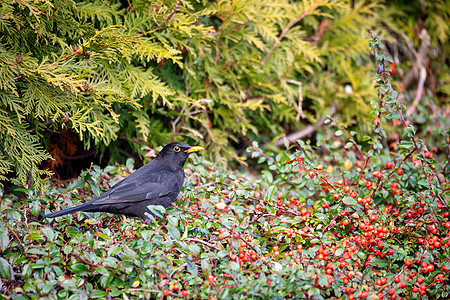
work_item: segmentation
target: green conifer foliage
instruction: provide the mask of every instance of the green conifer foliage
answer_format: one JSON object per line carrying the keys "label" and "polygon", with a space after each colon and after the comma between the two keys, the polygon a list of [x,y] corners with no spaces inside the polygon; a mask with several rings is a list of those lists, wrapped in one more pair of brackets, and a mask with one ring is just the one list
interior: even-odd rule
{"label": "green conifer foliage", "polygon": [[[399,30],[392,17],[397,8],[394,3],[387,7],[375,1],[289,0],[168,1],[120,1],[22,0],[0,4],[0,181],[14,176],[19,184],[39,186],[50,172],[40,169],[41,163],[51,157],[46,148],[49,131],[67,129],[76,133],[86,148],[92,147],[102,151],[108,148],[113,160],[118,158],[119,148],[124,147],[142,155],[144,146],[156,147],[174,139],[186,139],[209,146],[209,158],[225,157],[242,160],[232,149],[229,142],[271,141],[274,136],[300,128],[308,123],[314,123],[332,110],[338,111],[344,125],[357,124],[363,131],[370,100],[375,94],[373,78],[368,70],[373,64],[366,49],[369,28]],[[443,25],[442,5],[438,2],[435,14],[440,18],[430,25],[433,44],[445,42],[449,31]]]}

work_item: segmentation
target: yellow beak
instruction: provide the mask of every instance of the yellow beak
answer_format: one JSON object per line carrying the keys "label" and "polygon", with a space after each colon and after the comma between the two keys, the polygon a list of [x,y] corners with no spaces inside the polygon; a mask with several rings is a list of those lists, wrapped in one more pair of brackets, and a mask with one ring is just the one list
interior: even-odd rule
{"label": "yellow beak", "polygon": [[192,147],[187,150],[184,151],[187,153],[191,153],[200,151],[204,149],[203,147],[198,146],[194,146]]}

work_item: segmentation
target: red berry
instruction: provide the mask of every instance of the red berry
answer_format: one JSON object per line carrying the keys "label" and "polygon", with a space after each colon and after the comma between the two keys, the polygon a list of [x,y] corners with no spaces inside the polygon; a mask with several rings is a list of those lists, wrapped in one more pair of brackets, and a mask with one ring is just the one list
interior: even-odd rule
{"label": "red berry", "polygon": [[336,192],[333,196],[333,198],[335,201],[339,199],[339,194],[337,193]]}
{"label": "red berry", "polygon": [[437,274],[435,277],[435,281],[439,281],[438,282],[440,281],[444,281],[443,278],[444,277],[443,274]]}
{"label": "red berry", "polygon": [[184,290],[182,292],[182,296],[186,297],[187,295],[188,297],[189,291],[185,290]]}
{"label": "red berry", "polygon": [[402,170],[404,169],[400,168],[397,170],[397,174],[400,175],[402,175],[404,171]]}
{"label": "red berry", "polygon": [[169,296],[170,295],[170,291],[166,289],[164,290],[163,291],[163,295],[165,296]]}
{"label": "red berry", "polygon": [[315,172],[311,170],[311,172],[310,170],[308,174],[312,179],[315,175]]}

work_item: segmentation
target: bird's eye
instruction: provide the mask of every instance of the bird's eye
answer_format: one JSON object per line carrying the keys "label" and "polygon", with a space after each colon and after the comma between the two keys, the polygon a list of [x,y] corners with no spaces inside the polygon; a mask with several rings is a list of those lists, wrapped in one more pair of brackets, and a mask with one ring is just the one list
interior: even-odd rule
{"label": "bird's eye", "polygon": [[176,152],[180,152],[180,150],[181,150],[179,146],[176,146],[172,149]]}

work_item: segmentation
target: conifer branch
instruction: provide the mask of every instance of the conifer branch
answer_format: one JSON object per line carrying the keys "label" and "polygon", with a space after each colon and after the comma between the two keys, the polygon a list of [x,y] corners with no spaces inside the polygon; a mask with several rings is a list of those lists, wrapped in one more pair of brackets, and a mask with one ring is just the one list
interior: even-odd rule
{"label": "conifer branch", "polygon": [[263,59],[260,67],[263,67],[267,60],[268,60],[272,53],[282,40],[290,29],[308,15],[315,9],[320,6],[321,2],[320,0],[305,10],[299,17],[291,22],[284,28],[283,29],[280,35],[276,41],[269,50],[268,52]]}
{"label": "conifer branch", "polygon": [[169,22],[169,21],[178,10],[180,5],[181,5],[182,1],[183,0],[177,0],[177,4],[176,5],[172,10],[171,12],[167,17],[162,24],[159,25],[159,27],[161,27]]}

